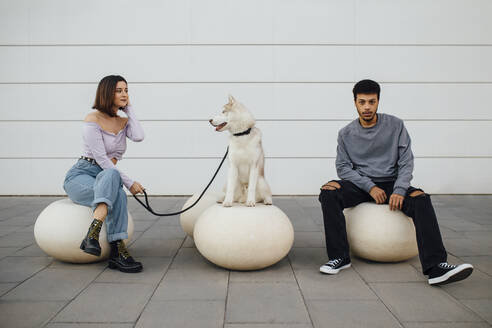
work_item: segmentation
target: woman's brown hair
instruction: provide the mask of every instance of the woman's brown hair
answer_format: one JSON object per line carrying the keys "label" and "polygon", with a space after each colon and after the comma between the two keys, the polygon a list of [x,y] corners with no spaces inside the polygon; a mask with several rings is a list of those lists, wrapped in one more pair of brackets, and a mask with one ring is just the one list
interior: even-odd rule
{"label": "woman's brown hair", "polygon": [[116,89],[116,86],[119,81],[124,81],[127,85],[127,81],[121,76],[117,75],[110,75],[105,77],[100,81],[96,92],[96,96],[94,104],[92,108],[107,114],[112,117],[114,117],[117,115],[113,112],[114,98],[115,93]]}

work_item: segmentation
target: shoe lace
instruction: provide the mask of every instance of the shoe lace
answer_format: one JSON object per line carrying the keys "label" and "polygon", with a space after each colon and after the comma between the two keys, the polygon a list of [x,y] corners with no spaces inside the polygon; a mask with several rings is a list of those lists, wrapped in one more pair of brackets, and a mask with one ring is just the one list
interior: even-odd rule
{"label": "shoe lace", "polygon": [[446,262],[442,262],[444,263],[440,263],[439,266],[444,269],[452,269],[456,268],[456,265],[451,265]]}
{"label": "shoe lace", "polygon": [[97,222],[93,222],[89,233],[89,238],[97,240],[99,240],[99,236],[102,225],[102,221],[96,220],[95,221]]}
{"label": "shoe lace", "polygon": [[121,255],[126,259],[130,257],[130,255],[123,241],[121,241],[117,243],[117,246],[119,254]]}
{"label": "shoe lace", "polygon": [[331,260],[326,263],[327,266],[334,267],[338,265],[342,260],[343,259],[333,259],[335,260]]}

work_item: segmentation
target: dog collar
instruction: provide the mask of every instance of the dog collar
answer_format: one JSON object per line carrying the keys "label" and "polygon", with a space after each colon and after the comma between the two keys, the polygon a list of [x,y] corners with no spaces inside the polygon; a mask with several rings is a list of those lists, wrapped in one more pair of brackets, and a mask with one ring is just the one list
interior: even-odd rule
{"label": "dog collar", "polygon": [[251,128],[250,128],[245,131],[238,133],[232,135],[237,136],[247,135],[251,132]]}

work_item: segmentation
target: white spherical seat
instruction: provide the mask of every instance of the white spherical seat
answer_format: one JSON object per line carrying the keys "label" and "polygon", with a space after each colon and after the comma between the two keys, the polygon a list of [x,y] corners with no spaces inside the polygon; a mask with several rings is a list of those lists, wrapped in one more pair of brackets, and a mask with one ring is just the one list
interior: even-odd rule
{"label": "white spherical seat", "polygon": [[[99,240],[101,248],[101,255],[97,256],[91,255],[84,252],[80,249],[80,244],[86,235],[93,218],[92,212],[91,208],[73,203],[69,198],[56,201],[47,206],[39,215],[34,226],[34,234],[36,242],[43,251],[49,255],[59,260],[74,263],[88,263],[100,261],[109,258],[110,246],[107,240],[105,223],[103,225],[100,234]],[[128,233],[129,237],[126,241],[130,240],[133,233],[134,227],[133,220],[129,212],[128,215]]]}
{"label": "white spherical seat", "polygon": [[[193,233],[195,224],[197,220],[203,212],[211,206],[217,204],[217,201],[221,195],[220,193],[216,192],[206,192],[197,204],[189,210],[185,212],[180,215],[180,220],[181,226],[188,236],[193,237]],[[197,200],[201,193],[201,192],[193,195],[186,201],[182,208],[183,210],[191,205]]]}
{"label": "white spherical seat", "polygon": [[415,229],[412,219],[408,217],[401,211],[391,211],[388,205],[380,205],[373,203],[362,203],[354,207],[345,209],[344,212],[346,219],[346,223],[348,239],[352,253],[355,255],[365,259],[382,262],[394,262],[403,261],[416,256],[418,252]]}
{"label": "white spherical seat", "polygon": [[199,218],[195,225],[194,234],[194,239],[196,247],[203,256],[216,265],[233,270],[257,270],[267,267],[276,263],[286,256],[292,247],[294,239],[294,231],[291,223],[287,216],[277,207],[273,205],[265,205],[260,203],[253,207],[236,204],[232,207],[223,207],[220,203],[209,207]]}

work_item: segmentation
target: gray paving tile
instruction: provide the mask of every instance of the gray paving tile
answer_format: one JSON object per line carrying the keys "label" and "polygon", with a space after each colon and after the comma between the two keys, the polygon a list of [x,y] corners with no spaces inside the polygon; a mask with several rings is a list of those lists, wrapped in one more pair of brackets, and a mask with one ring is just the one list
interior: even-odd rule
{"label": "gray paving tile", "polygon": [[29,216],[29,215],[33,217],[33,221],[35,219],[41,211],[37,207],[33,206],[20,206],[16,205],[18,206],[12,206],[1,210],[0,215],[0,221],[4,221],[10,220],[13,218]]}
{"label": "gray paving tile", "polygon": [[119,284],[97,283],[93,283],[78,296],[53,319],[53,322],[95,322],[99,323],[106,322],[117,322],[122,323],[131,322],[135,322],[153,292],[154,286],[145,284],[127,284],[123,286]]}
{"label": "gray paving tile", "polygon": [[157,284],[163,277],[170,263],[171,258],[161,257],[145,257],[141,259],[141,261],[144,268],[143,271],[137,274],[130,274],[121,272],[117,270],[106,268],[102,274],[97,277],[96,282],[117,283],[125,284],[128,283],[134,283]]}
{"label": "gray paving tile", "polygon": [[14,232],[7,235],[0,237],[0,247],[23,247],[28,246],[34,243],[35,242],[33,234],[24,232]]}
{"label": "gray paving tile", "polygon": [[451,229],[455,231],[481,231],[483,230],[483,226],[479,224],[463,220],[459,219],[461,220],[448,220],[440,222],[440,225]]}
{"label": "gray paving tile", "polygon": [[400,324],[382,302],[375,300],[345,300],[325,301],[308,301],[308,308],[315,328],[321,328],[328,327],[332,328],[341,327],[377,327],[379,328],[390,327],[401,328]]}
{"label": "gray paving tile", "polygon": [[328,275],[320,273],[319,270],[295,270],[296,277],[305,299],[310,300],[350,300],[365,299],[363,300],[377,299],[377,297],[355,271],[351,268],[343,271],[336,275]]}
{"label": "gray paving tile", "polygon": [[142,314],[135,327],[138,328],[150,328],[154,327],[159,328],[223,328],[225,301],[157,301],[152,300],[147,306]]}
{"label": "gray paving tile", "polygon": [[405,328],[488,328],[490,327],[487,323],[483,322],[456,322],[452,323],[436,322],[432,323],[426,322],[404,322],[403,324]]}
{"label": "gray paving tile", "polygon": [[147,238],[139,237],[129,248],[130,252],[135,258],[144,257],[172,257],[178,250],[183,242],[184,238],[182,239],[159,239]]}
{"label": "gray paving tile", "polygon": [[[159,218],[156,222],[156,226],[164,226],[181,227],[179,216],[175,216],[171,217],[165,217]],[[180,209],[175,209],[178,210]]]}
{"label": "gray paving tile", "polygon": [[450,284],[444,285],[439,288],[441,288],[456,299],[492,299],[492,277],[489,276],[475,269],[471,276],[464,280]]}
{"label": "gray paving tile", "polygon": [[49,256],[35,243],[31,245],[18,250],[14,253],[10,255],[12,256],[39,256],[37,257]]}
{"label": "gray paving tile", "polygon": [[[0,301],[0,315],[2,327],[13,327],[17,328],[30,327],[41,327],[48,322],[51,317],[53,316],[64,306],[65,302],[14,302]],[[26,311],[28,311],[28,315],[26,315]]]}
{"label": "gray paving tile", "polygon": [[420,272],[416,270],[413,266],[406,262],[394,263],[386,263],[372,262],[365,260],[353,258],[352,261],[352,265],[365,282],[401,282],[422,281],[426,281],[427,277]]}
{"label": "gray paving tile", "polygon": [[492,256],[463,256],[465,257],[460,257],[463,261],[467,263],[471,263],[475,268],[487,274],[492,276]]}
{"label": "gray paving tile", "polygon": [[16,247],[0,247],[0,260],[14,253],[20,249],[22,248]]}
{"label": "gray paving tile", "polygon": [[146,231],[142,236],[142,238],[165,239],[185,239],[186,234],[180,226],[170,226],[158,225],[156,224]]}
{"label": "gray paving tile", "polygon": [[0,283],[0,297],[5,294],[10,290],[12,289],[18,285],[18,283]]}
{"label": "gray paving tile", "polygon": [[320,269],[318,268],[329,260],[325,248],[293,248],[288,255],[294,270],[312,270],[316,271]]}
{"label": "gray paving tile", "polygon": [[194,242],[193,238],[192,238],[189,236],[187,236],[183,245],[182,246],[182,247],[187,248],[194,248],[196,247]]}
{"label": "gray paving tile", "polygon": [[78,271],[63,269],[45,269],[19,285],[1,298],[3,300],[34,301],[58,301],[69,300],[73,298],[96,278],[100,271],[94,270],[76,270]]}
{"label": "gray paving tile", "polygon": [[470,309],[477,314],[483,319],[485,320],[490,324],[492,324],[492,299],[485,299],[481,300],[462,300],[461,302]]}
{"label": "gray paving tile", "polygon": [[107,266],[107,262],[106,260],[99,262],[83,264],[79,264],[64,262],[55,259],[47,268],[50,269],[58,269],[79,270],[96,270],[103,271]]}
{"label": "gray paving tile", "polygon": [[307,207],[309,208],[304,207],[303,210],[315,223],[319,225],[323,225],[323,218],[322,211],[320,205],[315,206],[317,207]]}
{"label": "gray paving tile", "polygon": [[488,249],[488,250],[492,250],[492,231],[489,231],[483,230],[481,231],[470,231],[464,232],[465,237],[473,240],[478,242]]}
{"label": "gray paving tile", "polygon": [[448,252],[454,255],[459,257],[464,256],[475,256],[488,255],[492,254],[492,246],[488,246],[484,244],[470,238],[452,238],[448,239],[443,239],[444,246]]}
{"label": "gray paving tile", "polygon": [[297,203],[304,207],[319,207],[320,205],[317,194],[316,196],[299,196],[295,197]]}
{"label": "gray paving tile", "polygon": [[212,269],[192,270],[179,270],[169,270],[157,289],[153,297],[156,301],[187,300],[226,300],[228,281],[229,272],[225,270],[221,271]]}
{"label": "gray paving tile", "polygon": [[37,272],[49,265],[52,261],[52,259],[48,257],[6,257],[0,261],[0,282],[19,282],[24,280],[28,278]]}
{"label": "gray paving tile", "polygon": [[296,283],[230,283],[227,303],[226,322],[229,323],[310,323],[310,319],[298,287]]}
{"label": "gray paving tile", "polygon": [[440,228],[440,230],[442,238],[466,238],[465,233],[466,232],[460,231],[456,231],[441,225]]}
{"label": "gray paving tile", "polygon": [[306,324],[287,324],[283,323],[281,324],[226,324],[225,323],[224,328],[311,328],[314,327],[310,324],[304,323]]}
{"label": "gray paving tile", "polygon": [[296,231],[294,237],[294,243],[293,248],[325,248],[325,241],[324,232],[320,231],[310,232],[300,231]]}
{"label": "gray paving tile", "polygon": [[154,221],[147,220],[145,221],[139,221],[135,220],[134,223],[134,231],[145,231],[149,228],[154,224]]}
{"label": "gray paving tile", "polygon": [[37,213],[32,212],[34,213],[29,213],[24,216],[25,215],[19,216],[15,216],[3,221],[3,223],[10,225],[16,225],[22,227],[28,226],[29,225],[33,225],[35,222],[39,213],[35,212]]}
{"label": "gray paving tile", "polygon": [[370,285],[394,315],[401,321],[451,322],[469,322],[482,321],[479,317],[471,311],[451,297],[442,290],[438,288],[430,286],[426,283],[371,283]]}
{"label": "gray paving tile", "polygon": [[196,248],[181,248],[178,252],[171,265],[170,269],[196,270],[207,269],[213,269],[219,271],[223,271],[224,269],[215,265],[202,256]]}
{"label": "gray paving tile", "polygon": [[12,233],[20,230],[24,227],[16,225],[8,225],[4,224],[6,225],[0,225],[0,237],[2,237]]}
{"label": "gray paving tile", "polygon": [[133,323],[126,324],[112,323],[97,323],[93,324],[87,323],[51,323],[45,327],[48,328],[133,328]]}
{"label": "gray paving tile", "polygon": [[289,262],[285,257],[283,260],[279,262],[274,265],[264,269],[255,271],[231,271],[230,278],[230,282],[295,282],[295,277]]}

